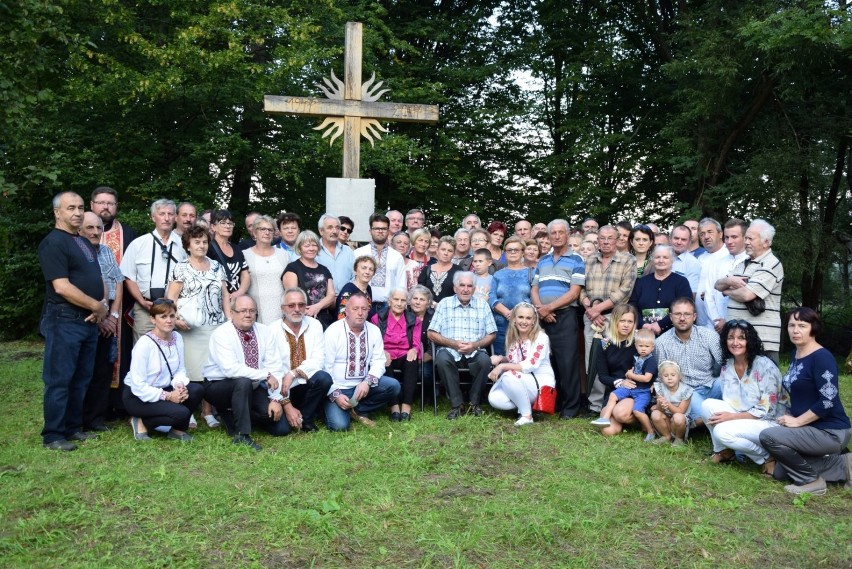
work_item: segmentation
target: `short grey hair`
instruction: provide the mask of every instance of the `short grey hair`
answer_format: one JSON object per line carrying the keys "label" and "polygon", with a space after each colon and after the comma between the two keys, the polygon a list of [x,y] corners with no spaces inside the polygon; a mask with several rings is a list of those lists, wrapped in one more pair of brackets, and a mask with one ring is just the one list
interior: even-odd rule
{"label": "short grey hair", "polygon": [[566,232],[570,231],[570,224],[564,219],[559,218],[555,219],[548,223],[547,228],[548,233],[550,233],[554,227],[558,225],[562,225],[566,228]]}
{"label": "short grey hair", "polygon": [[308,302],[308,298],[306,292],[302,289],[298,287],[290,287],[284,290],[281,301],[282,306],[284,304],[284,300],[288,294],[295,293],[299,293],[302,297],[306,304]]}
{"label": "short grey hair", "polygon": [[472,283],[475,283],[475,276],[473,272],[467,271],[457,271],[453,277],[453,283],[454,287],[459,285],[461,279],[466,278],[470,278]]}
{"label": "short grey hair", "polygon": [[324,226],[325,221],[329,219],[334,219],[339,221],[338,217],[329,213],[325,213],[319,218],[318,223],[318,230],[322,230]]}
{"label": "short grey hair", "polygon": [[431,290],[427,286],[417,284],[411,289],[408,294],[407,299],[410,305],[413,295],[418,293],[423,294],[426,298],[428,303],[431,305],[433,299],[433,295]]}
{"label": "short grey hair", "polygon": [[408,292],[405,288],[397,287],[393,287],[388,293],[388,301],[392,298],[395,293],[400,293],[408,302]]}
{"label": "short grey hair", "polygon": [[255,232],[260,224],[264,222],[268,223],[274,230],[276,227],[275,221],[269,216],[260,214],[256,214],[256,215],[252,223],[252,232]]}
{"label": "short grey hair", "polygon": [[477,214],[473,213],[469,213],[464,216],[463,220],[466,219],[470,217],[472,217],[476,218],[476,219],[480,226],[481,226],[481,219]]}
{"label": "short grey hair", "polygon": [[699,222],[699,229],[705,225],[710,225],[710,224],[714,225],[718,232],[722,232],[722,225],[718,221],[713,218],[709,217],[704,217]]}
{"label": "short grey hair", "polygon": [[431,233],[429,229],[424,228],[420,228],[411,235],[411,239],[412,243],[416,242],[419,239],[424,236],[425,236],[431,240]]}
{"label": "short grey hair", "polygon": [[758,230],[760,238],[766,242],[771,247],[775,233],[775,228],[765,220],[761,218],[759,218],[752,221],[749,228],[754,227]]}
{"label": "short grey hair", "polygon": [[297,237],[294,245],[295,251],[301,255],[301,247],[307,242],[314,242],[319,248],[320,244],[320,239],[318,235],[314,232],[310,230],[303,230]]}
{"label": "short grey hair", "polygon": [[676,255],[672,246],[667,244],[661,244],[655,246],[653,250],[652,259],[657,253],[662,252],[668,252],[671,259],[673,259],[678,255]]}
{"label": "short grey hair", "polygon": [[158,199],[152,203],[150,211],[152,216],[156,214],[158,210],[165,208],[170,208],[175,214],[177,210],[177,207],[174,201],[167,199]]}
{"label": "short grey hair", "polygon": [[230,307],[231,311],[236,311],[236,304],[241,298],[245,298],[251,301],[255,308],[257,307],[257,303],[255,301],[251,296],[247,295],[241,295],[243,296],[231,297],[230,302]]}
{"label": "short grey hair", "polygon": [[462,228],[457,229],[452,237],[456,238],[462,233],[466,233],[469,237],[471,232],[468,229]]}

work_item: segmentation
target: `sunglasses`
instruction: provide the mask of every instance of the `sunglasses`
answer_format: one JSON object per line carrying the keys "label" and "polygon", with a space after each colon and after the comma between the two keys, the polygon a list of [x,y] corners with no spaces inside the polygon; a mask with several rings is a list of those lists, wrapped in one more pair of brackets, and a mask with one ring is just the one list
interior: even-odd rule
{"label": "sunglasses", "polygon": [[174,301],[170,299],[164,298],[161,298],[154,300],[152,304],[155,305],[174,305]]}
{"label": "sunglasses", "polygon": [[352,229],[352,228],[345,226],[340,226],[339,231],[344,232],[351,233]]}

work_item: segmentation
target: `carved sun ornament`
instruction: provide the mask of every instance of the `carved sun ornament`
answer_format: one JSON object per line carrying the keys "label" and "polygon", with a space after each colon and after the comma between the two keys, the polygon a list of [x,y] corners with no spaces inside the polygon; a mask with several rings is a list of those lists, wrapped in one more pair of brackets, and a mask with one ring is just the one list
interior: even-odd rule
{"label": "carved sun ornament", "polygon": [[[318,126],[312,129],[317,130],[324,130],[323,138],[330,136],[329,145],[333,144],[334,140],[342,134],[344,129],[344,117],[328,117]],[[374,138],[377,140],[381,138],[380,132],[389,132],[377,119],[360,118],[360,135],[367,139],[374,148]],[[332,70],[330,79],[323,77],[324,87],[321,83],[315,85],[330,99],[343,101],[344,83],[336,77]],[[362,100],[368,102],[375,102],[390,89],[381,89],[383,82],[381,81],[374,85],[375,73],[373,73],[370,79],[362,84]]]}

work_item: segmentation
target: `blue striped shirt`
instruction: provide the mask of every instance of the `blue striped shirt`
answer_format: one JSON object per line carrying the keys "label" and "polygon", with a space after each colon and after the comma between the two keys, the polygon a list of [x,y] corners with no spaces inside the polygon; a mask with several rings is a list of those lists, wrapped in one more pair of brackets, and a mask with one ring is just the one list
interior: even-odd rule
{"label": "blue striped shirt", "polygon": [[[585,286],[585,264],[583,258],[575,253],[567,252],[555,260],[553,253],[548,254],[541,258],[537,266],[536,275],[533,282],[533,286],[538,286],[539,298],[543,304],[549,303],[564,295],[574,285]],[[567,306],[577,306],[577,300]]]}

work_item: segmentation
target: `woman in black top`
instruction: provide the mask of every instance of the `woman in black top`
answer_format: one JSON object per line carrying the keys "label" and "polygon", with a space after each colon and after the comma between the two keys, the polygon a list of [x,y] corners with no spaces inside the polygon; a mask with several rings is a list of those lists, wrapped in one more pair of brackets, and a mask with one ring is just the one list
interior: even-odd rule
{"label": "woman in black top", "polygon": [[210,244],[208,257],[219,262],[225,271],[228,291],[232,300],[248,293],[250,282],[250,275],[248,265],[241,249],[232,246],[230,242],[235,224],[231,213],[227,210],[216,210],[211,215],[211,223],[210,228],[214,237]]}
{"label": "woman in black top", "polygon": [[336,297],[332,275],[326,267],[320,264],[316,260],[320,245],[319,237],[313,232],[308,229],[300,233],[295,242],[295,248],[301,257],[286,266],[282,281],[285,289],[295,287],[301,288],[306,294],[308,298],[308,306],[305,313],[319,320],[325,329],[337,319],[334,310]]}
{"label": "woman in black top", "polygon": [[[610,316],[609,325],[602,343],[603,349],[598,353],[597,366],[598,379],[607,387],[607,393],[616,387],[623,387],[631,390],[637,386],[634,381],[625,378],[626,371],[632,370],[635,362],[634,357],[637,353],[633,340],[638,316],[636,309],[628,304],[619,304],[613,310]],[[617,403],[610,418],[610,425],[602,429],[601,433],[606,436],[616,435],[623,430],[624,425],[636,423],[636,419],[633,415],[633,399],[625,398]]]}

